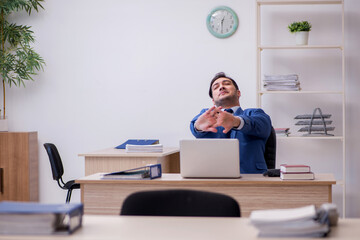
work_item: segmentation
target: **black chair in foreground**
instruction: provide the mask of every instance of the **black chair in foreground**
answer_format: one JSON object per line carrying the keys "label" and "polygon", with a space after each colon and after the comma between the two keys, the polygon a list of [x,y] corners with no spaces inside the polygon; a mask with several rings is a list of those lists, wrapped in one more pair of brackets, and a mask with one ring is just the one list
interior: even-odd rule
{"label": "black chair in foreground", "polygon": [[69,203],[71,198],[72,190],[75,189],[80,189],[80,184],[75,183],[75,180],[72,180],[65,183],[64,182],[62,178],[63,174],[64,174],[64,170],[61,158],[55,145],[51,143],[45,143],[44,146],[46,150],[49,157],[51,167],[52,171],[53,179],[57,181],[57,182],[61,189],[68,190],[66,199],[66,203]]}
{"label": "black chair in foreground", "polygon": [[203,191],[189,190],[156,190],[152,191],[146,191],[136,192],[128,196],[123,203],[120,215],[130,215],[153,216],[191,216],[214,217],[240,217],[241,213],[239,205],[236,200],[229,196],[222,194]]}

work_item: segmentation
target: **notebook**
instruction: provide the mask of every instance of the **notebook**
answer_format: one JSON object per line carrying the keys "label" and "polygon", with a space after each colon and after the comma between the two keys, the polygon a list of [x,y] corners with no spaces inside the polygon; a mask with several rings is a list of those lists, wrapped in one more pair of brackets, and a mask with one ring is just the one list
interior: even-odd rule
{"label": "notebook", "polygon": [[187,178],[240,178],[240,172],[239,145],[238,139],[194,139],[190,140],[180,140],[180,172],[182,177]]}

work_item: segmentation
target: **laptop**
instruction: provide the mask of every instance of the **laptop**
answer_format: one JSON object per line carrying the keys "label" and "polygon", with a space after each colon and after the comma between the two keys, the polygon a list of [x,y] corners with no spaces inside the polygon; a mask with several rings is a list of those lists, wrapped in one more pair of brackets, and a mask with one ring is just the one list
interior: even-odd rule
{"label": "laptop", "polygon": [[240,178],[240,172],[239,149],[239,143],[238,139],[194,139],[190,140],[180,140],[180,173],[183,178]]}

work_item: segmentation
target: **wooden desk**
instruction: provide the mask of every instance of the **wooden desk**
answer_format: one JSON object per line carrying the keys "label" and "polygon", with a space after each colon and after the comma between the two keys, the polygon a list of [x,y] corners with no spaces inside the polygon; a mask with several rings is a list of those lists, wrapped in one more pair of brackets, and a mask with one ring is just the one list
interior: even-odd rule
{"label": "wooden desk", "polygon": [[[28,236],[16,236],[0,235],[0,239],[15,240],[69,240],[73,239],[92,240],[128,239],[135,240],[170,240],[196,239],[217,240],[221,239],[232,240],[247,239],[245,240],[262,239],[274,239],[272,238],[257,238],[258,230],[251,225],[248,218],[222,218],[200,217],[151,217],[129,216],[102,216],[84,215],[82,228],[78,230],[72,235]],[[338,225],[331,230],[330,235],[325,239],[359,239],[360,233],[360,219],[340,219]],[[319,238],[295,238],[301,240],[309,240],[314,239],[319,240]],[[293,238],[281,238],[281,240],[288,240]]]}
{"label": "wooden desk", "polygon": [[165,173],[180,173],[180,162],[179,149],[175,148],[165,147],[163,153],[126,153],[124,149],[120,149],[110,148],[89,153],[79,154],[79,156],[85,157],[85,176],[101,172],[109,172],[125,170],[138,167],[141,167],[148,164],[162,163],[162,171]]}
{"label": "wooden desk", "polygon": [[251,211],[260,209],[283,208],[290,208],[313,204],[319,206],[323,203],[328,202],[332,202],[332,185],[336,183],[333,174],[316,174],[316,180],[287,181],[283,181],[278,178],[274,178],[264,177],[260,174],[243,174],[241,179],[184,179],[178,174],[163,174],[162,178],[151,180],[101,180],[101,172],[76,180],[76,182],[81,184],[81,200],[84,204],[85,214],[119,214],[124,199],[130,194],[137,191],[150,190],[173,189],[192,189],[223,193],[234,197],[240,205],[242,216],[249,216]]}

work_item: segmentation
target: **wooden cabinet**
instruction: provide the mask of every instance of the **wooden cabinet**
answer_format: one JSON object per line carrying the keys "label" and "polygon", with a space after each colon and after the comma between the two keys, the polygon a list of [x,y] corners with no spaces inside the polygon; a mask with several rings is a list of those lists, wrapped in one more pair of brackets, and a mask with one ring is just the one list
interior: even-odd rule
{"label": "wooden cabinet", "polygon": [[39,201],[39,196],[38,153],[38,147],[37,132],[0,132],[0,159],[1,177],[0,181],[1,189],[0,200],[23,201]]}

